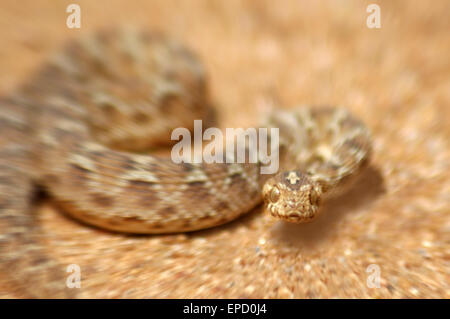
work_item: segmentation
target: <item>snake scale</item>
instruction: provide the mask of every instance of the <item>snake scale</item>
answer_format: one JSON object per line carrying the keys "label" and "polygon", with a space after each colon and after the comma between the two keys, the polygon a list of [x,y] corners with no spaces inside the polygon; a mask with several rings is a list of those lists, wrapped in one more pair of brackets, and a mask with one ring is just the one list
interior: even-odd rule
{"label": "snake scale", "polygon": [[152,234],[194,231],[226,223],[245,213],[264,199],[267,211],[274,217],[291,222],[310,221],[316,216],[324,196],[344,188],[364,167],[370,156],[371,142],[368,130],[361,122],[341,107],[301,107],[291,110],[274,110],[259,127],[279,127],[280,174],[264,175],[259,172],[260,163],[187,163],[175,164],[170,158],[135,152],[167,143],[171,131],[177,127],[193,128],[193,119],[205,119],[212,112],[204,67],[195,55],[178,43],[159,34],[118,29],[103,31],[70,42],[14,92],[0,100],[0,266],[20,283],[34,297],[74,297],[74,292],[65,286],[64,268],[48,257],[40,241],[40,234],[33,208],[33,197],[37,187],[44,188],[66,212],[84,223],[119,232]]}

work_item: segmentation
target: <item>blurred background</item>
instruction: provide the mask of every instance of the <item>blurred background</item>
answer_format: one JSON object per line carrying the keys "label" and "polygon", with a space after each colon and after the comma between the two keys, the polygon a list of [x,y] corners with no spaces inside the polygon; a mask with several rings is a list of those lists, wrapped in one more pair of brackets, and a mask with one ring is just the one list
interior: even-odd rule
{"label": "blurred background", "polygon": [[[178,235],[131,237],[103,232],[71,221],[59,213],[50,200],[40,205],[38,214],[47,239],[46,244],[52,256],[63,264],[79,263],[82,273],[81,297],[220,298],[310,298],[346,297],[401,298],[408,297],[449,298],[450,246],[450,58],[450,1],[440,1],[199,1],[17,1],[1,0],[0,5],[0,95],[6,95],[20,85],[44,60],[67,40],[98,30],[125,24],[162,32],[178,39],[199,55],[208,72],[212,99],[216,103],[221,127],[251,126],[272,100],[287,108],[302,104],[344,105],[363,120],[372,131],[374,139],[374,154],[371,167],[355,188],[338,201],[328,203],[325,211],[315,223],[304,225],[289,225],[273,222],[259,208],[235,222],[210,230]],[[68,29],[66,7],[72,3],[79,4],[81,9],[81,29]],[[22,297],[5,274],[0,274],[0,297]],[[381,28],[368,28],[368,4],[379,4]],[[368,266],[376,264],[380,271],[380,288],[370,288]]]}

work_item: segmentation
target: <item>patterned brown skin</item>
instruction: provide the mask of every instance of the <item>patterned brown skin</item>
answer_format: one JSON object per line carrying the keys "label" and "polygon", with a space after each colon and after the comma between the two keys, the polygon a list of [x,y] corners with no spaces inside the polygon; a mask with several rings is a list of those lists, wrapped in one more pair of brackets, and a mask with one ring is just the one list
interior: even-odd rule
{"label": "patterned brown skin", "polygon": [[[124,30],[113,30],[100,33],[72,42],[17,91],[18,102],[13,105],[2,104],[0,118],[20,119],[25,127],[17,132],[13,122],[1,128],[14,138],[0,145],[0,187],[6,190],[0,194],[0,221],[8,232],[1,237],[0,264],[6,268],[15,263],[13,271],[33,297],[71,297],[71,292],[65,286],[64,269],[47,258],[37,239],[38,229],[30,200],[34,183],[44,186],[68,214],[88,224],[117,232],[154,234],[193,231],[223,224],[247,212],[261,201],[263,193],[269,211],[274,217],[293,222],[309,221],[317,214],[322,195],[338,188],[351,177],[357,175],[370,153],[370,136],[365,126],[341,108],[317,108],[303,107],[293,111],[275,111],[261,127],[276,127],[280,129],[280,168],[287,171],[272,177],[260,174],[260,164],[176,164],[167,158],[128,152],[169,142],[171,130],[177,127],[192,129],[194,119],[205,119],[211,113],[205,70],[195,56],[177,43],[160,35]],[[17,185],[11,189],[11,178]]]}
{"label": "patterned brown skin", "polygon": [[41,233],[37,222],[37,218],[33,211],[33,201],[36,190],[34,186],[35,177],[31,153],[32,145],[30,139],[33,133],[28,117],[32,112],[29,106],[24,103],[19,99],[8,98],[0,101],[0,227],[3,231],[0,235],[0,265],[1,271],[9,275],[28,292],[30,297],[70,298],[74,296],[73,292],[66,287],[63,267],[48,257],[46,251],[41,243]]}

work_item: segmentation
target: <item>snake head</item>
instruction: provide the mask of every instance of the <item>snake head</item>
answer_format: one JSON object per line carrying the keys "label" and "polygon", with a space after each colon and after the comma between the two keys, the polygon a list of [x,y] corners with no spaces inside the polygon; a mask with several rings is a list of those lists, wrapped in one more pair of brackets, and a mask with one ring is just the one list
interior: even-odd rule
{"label": "snake head", "polygon": [[273,217],[294,223],[301,223],[311,221],[318,213],[322,192],[319,184],[311,179],[308,175],[299,171],[293,170],[280,173],[270,179],[265,183],[262,191],[267,210]]}

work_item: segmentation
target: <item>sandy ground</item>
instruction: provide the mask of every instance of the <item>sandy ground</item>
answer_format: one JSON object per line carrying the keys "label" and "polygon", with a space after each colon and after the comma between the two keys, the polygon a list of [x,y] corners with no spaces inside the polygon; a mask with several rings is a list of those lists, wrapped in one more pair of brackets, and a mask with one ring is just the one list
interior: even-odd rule
{"label": "sandy ground", "polygon": [[[313,223],[305,225],[289,225],[271,220],[259,207],[247,215],[227,225],[206,231],[167,236],[129,237],[100,231],[77,223],[61,215],[49,200],[38,211],[50,253],[64,265],[79,264],[82,272],[80,297],[221,298],[297,298],[338,297],[402,298],[406,297],[449,298],[450,212],[450,30],[448,1],[278,1],[110,1],[78,1],[82,11],[82,29],[67,29],[65,7],[73,1],[4,1],[0,2],[0,94],[7,94],[29,75],[44,59],[68,38],[118,24],[132,24],[151,30],[161,30],[181,40],[201,57],[208,70],[212,95],[218,108],[222,126],[235,127],[251,125],[272,98],[287,108],[300,104],[343,104],[367,123],[374,135],[374,155],[371,167],[348,194],[327,204],[322,215]],[[381,29],[369,29],[366,25],[368,3],[379,3],[381,8]],[[25,295],[2,274],[0,278],[0,296],[17,298]],[[367,284],[373,269],[379,269],[380,289]]]}

